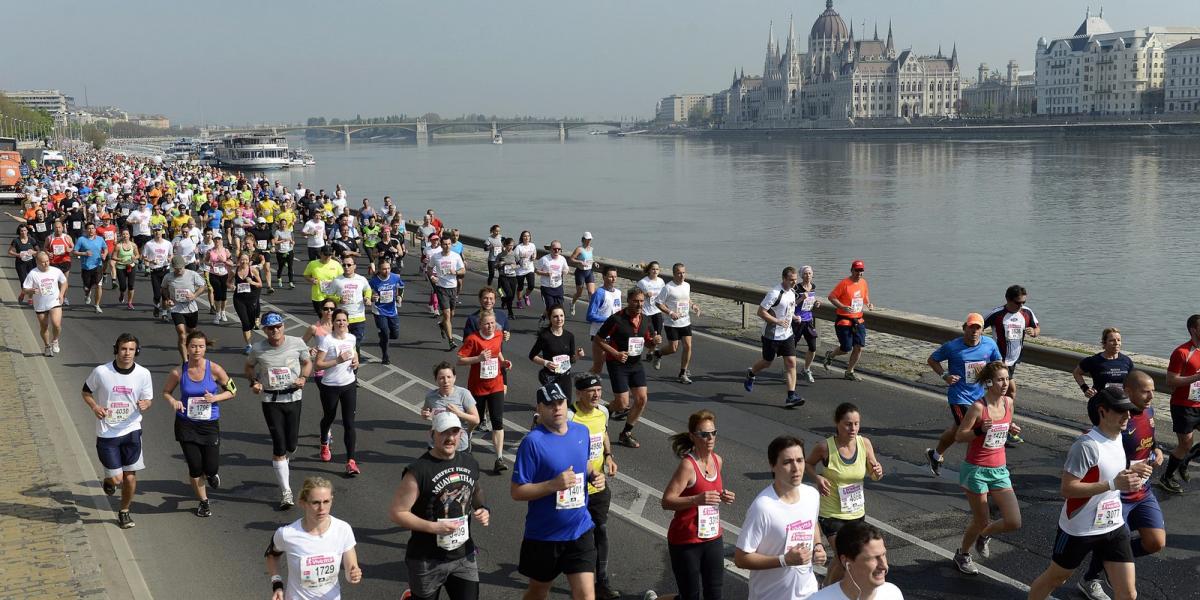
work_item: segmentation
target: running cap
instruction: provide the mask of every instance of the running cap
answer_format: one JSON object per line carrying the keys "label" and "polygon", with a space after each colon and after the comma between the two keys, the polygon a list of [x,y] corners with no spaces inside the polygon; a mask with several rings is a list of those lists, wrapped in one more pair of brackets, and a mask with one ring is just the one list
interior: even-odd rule
{"label": "running cap", "polygon": [[257,223],[266,223],[266,221],[265,217],[258,217],[257,219]]}
{"label": "running cap", "polygon": [[172,259],[172,268],[181,268],[185,267],[187,263],[185,257],[176,255]]}
{"label": "running cap", "polygon": [[584,231],[582,238],[583,239],[589,240],[593,239],[593,236],[591,232]]}
{"label": "running cap", "polygon": [[1121,388],[1111,387],[1106,387],[1096,394],[1097,401],[1096,406],[1116,410],[1128,411],[1136,413],[1141,411],[1128,397]]}
{"label": "running cap", "polygon": [[435,415],[432,420],[432,430],[442,433],[453,428],[463,429],[462,422],[458,416],[451,412],[447,411]]}
{"label": "running cap", "polygon": [[576,377],[574,385],[576,390],[584,390],[595,387],[602,387],[602,382],[598,376],[589,372]]}
{"label": "running cap", "polygon": [[865,263],[861,260],[854,260],[851,266],[851,270],[865,270]]}
{"label": "running cap", "polygon": [[964,324],[965,326],[976,325],[980,327],[984,327],[984,320],[981,314],[977,313],[969,313],[966,318]]}
{"label": "running cap", "polygon": [[265,314],[262,319],[261,324],[264,327],[278,326],[283,325],[284,321],[283,317],[277,312],[272,311]]}
{"label": "running cap", "polygon": [[537,402],[540,404],[555,404],[559,402],[564,402],[568,399],[559,385],[555,382],[551,382],[537,390]]}

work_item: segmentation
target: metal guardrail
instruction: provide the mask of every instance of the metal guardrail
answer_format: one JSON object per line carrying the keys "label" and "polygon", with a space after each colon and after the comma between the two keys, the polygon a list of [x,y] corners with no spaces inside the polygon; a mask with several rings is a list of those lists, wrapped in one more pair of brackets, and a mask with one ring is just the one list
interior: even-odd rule
{"label": "metal guardrail", "polygon": [[[871,330],[911,339],[940,344],[962,335],[961,329],[929,322],[909,315],[890,314],[885,310],[881,312],[872,312],[865,316]],[[695,276],[689,273],[687,279],[694,292],[741,303],[747,308],[756,307],[768,291],[767,287],[725,279]],[[1050,369],[1071,373],[1088,354],[1039,344],[1034,341],[1026,341],[1021,352],[1021,362]],[[645,275],[636,263],[594,256],[595,263],[615,266],[620,277],[637,281]],[[1167,393],[1171,391],[1166,385],[1166,370],[1161,368],[1138,363],[1137,368],[1152,376],[1157,391]],[[826,298],[821,297],[822,305],[813,312],[816,318],[832,322],[837,314]],[[462,234],[459,239],[466,245],[481,249],[485,248],[483,238]],[[415,232],[419,223],[410,220],[406,226],[410,233]],[[743,326],[747,317],[747,310],[743,308]],[[546,254],[545,249],[538,249],[539,256]],[[757,309],[753,308],[749,315],[754,315]]]}

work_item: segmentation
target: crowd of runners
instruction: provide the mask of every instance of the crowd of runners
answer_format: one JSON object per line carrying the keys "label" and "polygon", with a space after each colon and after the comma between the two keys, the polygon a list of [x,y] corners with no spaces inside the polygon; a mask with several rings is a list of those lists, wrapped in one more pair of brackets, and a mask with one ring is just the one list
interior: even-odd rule
{"label": "crowd of runners", "polygon": [[[347,477],[359,476],[355,419],[363,345],[373,340],[385,365],[402,330],[399,315],[408,277],[427,279],[433,293],[423,298],[453,359],[430,366],[432,384],[420,414],[429,424],[429,449],[406,467],[387,514],[412,535],[406,547],[407,597],[466,599],[480,596],[473,535],[502,501],[528,504],[518,572],[529,580],[525,599],[545,598],[563,574],[574,598],[619,598],[608,575],[610,480],[619,473],[611,444],[640,448],[635,429],[649,401],[647,373],[678,353],[678,383],[692,385],[693,317],[701,314],[680,261],[664,279],[659,262],[646,262],[642,280],[620,290],[616,268],[598,263],[590,231],[571,249],[556,239],[538,249],[529,230],[511,238],[492,225],[485,242],[486,286],[464,290],[467,265],[460,235],[429,209],[409,239],[404,217],[390,197],[352,207],[340,185],[330,193],[196,165],[162,165],[144,158],[74,148],[67,167],[33,169],[10,249],[20,286],[19,299],[35,311],[46,358],[57,356],[65,338],[61,313],[74,295],[79,310],[143,310],[172,324],[180,363],[159,383],[137,361],[143,342],[129,332],[115,338],[112,359],[96,367],[83,383],[82,399],[96,416],[97,448],[107,495],[120,494],[117,524],[130,529],[138,471],[143,469],[141,417],[157,400],[169,405],[200,518],[214,515],[206,490],[220,487],[221,404],[247,394],[261,403],[281,512],[299,505],[304,516],[274,532],[265,556],[273,598],[338,598],[341,583],[362,581],[351,524],[332,516],[333,483],[310,476],[294,494],[289,462],[297,450],[304,399],[320,399],[320,460],[344,462]],[[716,449],[718,415],[699,409],[670,441],[678,466],[663,489],[662,508],[673,513],[666,541],[678,599],[721,599],[725,569],[721,507],[740,502],[748,506],[732,562],[748,572],[751,599],[901,599],[901,591],[889,582],[883,533],[867,521],[867,482],[886,477],[857,406],[842,402],[829,416],[836,432],[808,449],[798,437],[778,436],[764,448],[773,479],[754,499],[739,499],[723,482],[728,473]],[[1134,560],[1166,546],[1165,524],[1150,482],[1157,469],[1160,490],[1179,495],[1200,447],[1193,438],[1200,415],[1200,314],[1186,321],[1189,339],[1171,354],[1167,380],[1176,446],[1167,454],[1154,439],[1154,381],[1121,352],[1121,333],[1113,326],[1102,331],[1103,351],[1082,361],[1074,372],[1094,427],[1075,440],[1062,464],[1061,511],[1050,566],[1032,583],[1029,598],[1045,598],[1089,559],[1079,590],[1091,599],[1107,598],[1101,574],[1117,598],[1136,597]],[[961,335],[932,352],[927,365],[945,381],[951,419],[923,458],[935,477],[954,444],[965,446],[958,477],[971,514],[953,562],[964,574],[978,574],[992,538],[1024,526],[1006,463],[1006,448],[1023,442],[1015,411],[1022,344],[1041,333],[1024,288],[1014,284],[1000,307],[965,317]],[[797,379],[812,383],[818,336],[814,313],[823,303],[812,267],[787,267],[760,303],[761,358],[746,370],[744,388],[752,393],[758,375],[781,359],[786,381],[785,409],[802,407]],[[515,448],[509,499],[484,498],[471,433],[489,434],[494,473],[507,472],[504,409],[514,359],[510,324],[534,306],[540,329],[525,358],[538,368],[534,425]],[[845,380],[858,381],[857,364],[868,337],[866,314],[873,309],[863,260],[852,260],[849,271],[826,295],[835,312],[836,347],[823,355],[824,367],[846,354]],[[244,361],[222,365],[206,357],[213,341],[199,327],[204,309],[215,328],[227,323],[230,296],[244,339]],[[309,286],[313,314],[261,311],[262,296],[298,284]],[[564,326],[584,301],[589,340],[578,340]],[[478,297],[480,310],[464,317],[456,313],[466,292]],[[310,323],[301,337],[286,333],[288,319]],[[340,415],[342,440],[336,445],[332,428]],[[137,283],[148,279],[151,292],[138,295]]]}

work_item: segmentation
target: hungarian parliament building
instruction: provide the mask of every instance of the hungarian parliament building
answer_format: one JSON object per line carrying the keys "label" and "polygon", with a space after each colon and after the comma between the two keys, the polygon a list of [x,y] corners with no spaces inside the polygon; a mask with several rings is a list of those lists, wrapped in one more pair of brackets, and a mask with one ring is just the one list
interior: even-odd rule
{"label": "hungarian parliament building", "polygon": [[826,7],[811,27],[805,50],[797,41],[793,24],[789,23],[787,38],[782,48],[775,37],[773,27],[769,31],[762,77],[735,73],[730,89],[720,94],[725,128],[756,128],[801,127],[866,119],[886,119],[954,116],[958,113],[961,96],[960,70],[956,46],[947,58],[940,49],[936,55],[917,56],[911,49],[897,51],[890,22],[885,40],[879,39],[878,26],[869,39],[864,30],[860,40],[834,8],[832,0],[826,0]]}

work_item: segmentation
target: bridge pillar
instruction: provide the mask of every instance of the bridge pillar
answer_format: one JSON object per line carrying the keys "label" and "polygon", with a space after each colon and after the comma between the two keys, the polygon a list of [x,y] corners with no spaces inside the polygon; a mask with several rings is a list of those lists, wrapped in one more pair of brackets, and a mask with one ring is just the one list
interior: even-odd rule
{"label": "bridge pillar", "polygon": [[343,131],[344,141],[345,145],[349,145],[351,140],[351,133],[348,124],[343,126]]}
{"label": "bridge pillar", "polygon": [[559,130],[558,132],[559,140],[562,141],[566,140],[568,136],[568,131],[565,127],[564,122],[559,122]]}
{"label": "bridge pillar", "polygon": [[415,137],[417,145],[424,145],[428,143],[430,139],[430,135],[428,131],[427,121],[423,119],[419,119],[416,123],[416,133]]}

